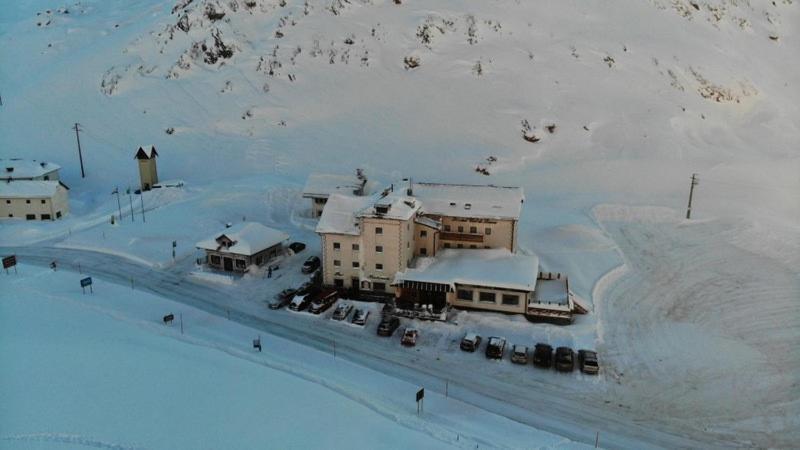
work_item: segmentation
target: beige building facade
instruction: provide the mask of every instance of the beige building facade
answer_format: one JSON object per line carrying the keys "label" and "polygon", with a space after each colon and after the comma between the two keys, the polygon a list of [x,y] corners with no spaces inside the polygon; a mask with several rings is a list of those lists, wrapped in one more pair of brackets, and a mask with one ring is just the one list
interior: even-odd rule
{"label": "beige building facade", "polygon": [[21,181],[0,181],[0,219],[48,220],[54,220],[59,219],[66,215],[69,211],[68,187],[59,181],[34,181],[25,180]]}
{"label": "beige building facade", "polygon": [[153,186],[158,183],[157,160],[158,154],[154,146],[151,145],[147,146],[140,146],[136,152],[135,159],[137,159],[140,178],[140,187],[142,191],[150,190]]}

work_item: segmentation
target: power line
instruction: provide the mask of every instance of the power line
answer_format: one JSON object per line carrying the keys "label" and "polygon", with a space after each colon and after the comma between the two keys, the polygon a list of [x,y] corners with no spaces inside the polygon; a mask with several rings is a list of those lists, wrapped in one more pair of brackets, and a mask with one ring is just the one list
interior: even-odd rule
{"label": "power line", "polygon": [[800,185],[794,187],[779,185],[774,185],[766,184],[756,185],[738,182],[733,182],[721,181],[710,179],[704,177],[704,181],[713,183],[718,184],[731,186],[738,187],[746,187],[755,189],[774,190],[791,190],[796,192],[800,190]]}

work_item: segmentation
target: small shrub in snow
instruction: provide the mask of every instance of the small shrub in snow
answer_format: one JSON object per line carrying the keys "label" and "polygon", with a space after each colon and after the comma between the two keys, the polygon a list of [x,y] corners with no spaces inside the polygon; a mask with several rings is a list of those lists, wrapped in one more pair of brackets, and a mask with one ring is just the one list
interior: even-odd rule
{"label": "small shrub in snow", "polygon": [[406,69],[407,70],[416,68],[420,66],[420,60],[418,57],[414,56],[408,56],[404,58],[404,65]]}

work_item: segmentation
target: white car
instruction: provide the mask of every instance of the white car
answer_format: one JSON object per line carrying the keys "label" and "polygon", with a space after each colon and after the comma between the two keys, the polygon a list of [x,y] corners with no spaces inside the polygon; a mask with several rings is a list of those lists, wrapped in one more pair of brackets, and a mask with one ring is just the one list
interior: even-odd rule
{"label": "white car", "polygon": [[528,360],[528,347],[521,345],[514,345],[512,349],[511,358],[511,362],[518,364],[523,364],[521,365],[527,364]]}
{"label": "white car", "polygon": [[365,325],[370,314],[370,311],[364,308],[361,308],[356,310],[353,316],[352,321],[353,324],[364,326]]}
{"label": "white car", "polygon": [[338,304],[332,316],[333,320],[344,320],[350,313],[353,309],[353,305],[351,303],[343,302]]}

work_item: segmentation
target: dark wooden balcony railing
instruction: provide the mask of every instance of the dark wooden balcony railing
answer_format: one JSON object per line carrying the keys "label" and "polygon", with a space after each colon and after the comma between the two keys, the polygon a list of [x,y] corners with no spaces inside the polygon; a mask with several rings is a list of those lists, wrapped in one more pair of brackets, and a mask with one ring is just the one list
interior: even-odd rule
{"label": "dark wooden balcony railing", "polygon": [[450,241],[458,241],[480,243],[484,242],[484,236],[479,234],[470,234],[460,233],[446,232],[442,232],[440,235],[441,240]]}

